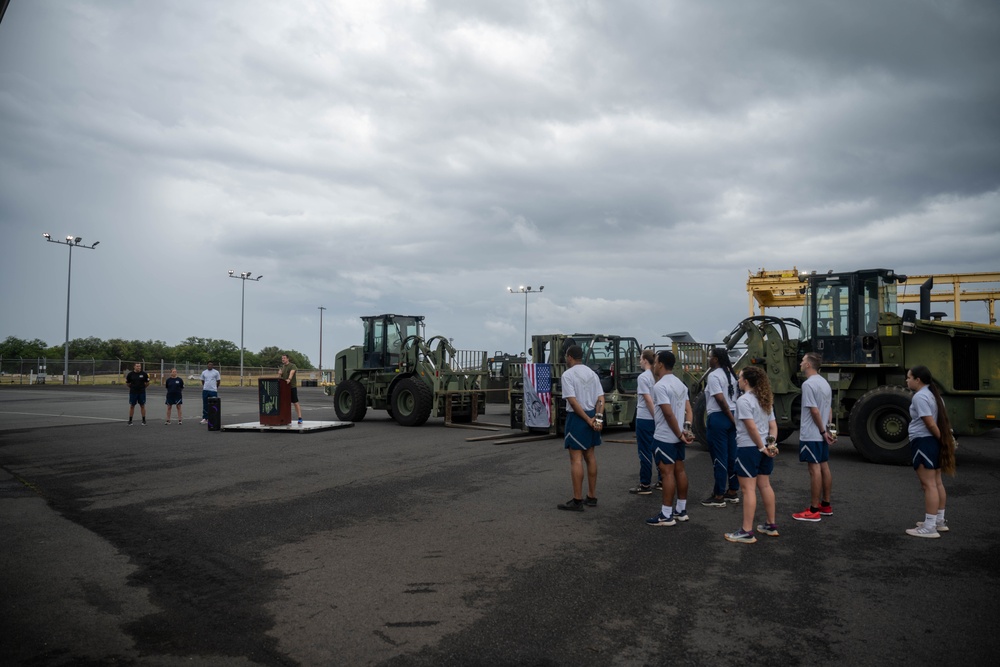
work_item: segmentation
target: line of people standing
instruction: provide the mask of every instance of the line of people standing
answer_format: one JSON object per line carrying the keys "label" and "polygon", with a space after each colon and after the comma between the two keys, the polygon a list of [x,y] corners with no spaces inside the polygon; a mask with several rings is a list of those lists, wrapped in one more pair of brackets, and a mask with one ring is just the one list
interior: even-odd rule
{"label": "line of people standing", "polygon": [[[705,386],[706,438],[713,465],[714,491],[701,505],[714,508],[742,503],[741,527],[723,536],[728,542],[756,543],[754,526],[759,493],[766,521],[756,525],[756,531],[771,537],[779,536],[775,496],[770,481],[777,452],[777,425],[773,408],[774,396],[765,370],[751,365],[736,374],[725,348],[713,348],[709,358],[710,369]],[[652,468],[658,470],[662,501],[660,513],[645,522],[651,526],[670,526],[689,520],[687,509],[688,480],[685,466],[686,446],[695,439],[691,430],[692,410],[686,386],[672,373],[676,360],[672,352],[645,350],[640,360],[643,370],[637,381],[636,439],[640,482],[628,492],[637,495],[652,495]],[[914,467],[925,495],[925,518],[905,533],[917,537],[936,538],[949,529],[945,517],[946,494],[940,473],[955,474],[954,440],[943,401],[927,367],[917,366],[907,372],[906,385],[915,393],[911,403],[909,433]],[[837,439],[832,407],[832,387],[820,373],[823,357],[813,351],[804,355],[799,367],[805,378],[801,390],[799,461],[807,464],[810,486],[810,506],[791,515],[794,520],[814,523],[833,515],[829,448]],[[585,504],[596,508],[596,448],[600,443],[601,424],[597,418],[604,405],[598,375],[581,364],[582,350],[574,345],[567,353],[568,371],[562,376],[568,413],[563,446],[570,452],[574,497],[558,509],[582,511]],[[583,463],[588,467],[588,497],[582,498]]]}

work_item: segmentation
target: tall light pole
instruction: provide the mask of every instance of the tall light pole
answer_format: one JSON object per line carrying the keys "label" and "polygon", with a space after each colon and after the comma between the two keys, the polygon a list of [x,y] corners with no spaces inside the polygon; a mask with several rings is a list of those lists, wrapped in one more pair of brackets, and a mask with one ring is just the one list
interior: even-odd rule
{"label": "tall light pole", "polygon": [[91,246],[81,245],[82,238],[71,235],[66,236],[65,240],[60,240],[52,239],[50,234],[44,232],[43,236],[47,242],[63,244],[69,246],[69,256],[67,286],[67,304],[66,325],[64,355],[63,384],[68,385],[69,341],[70,305],[71,281],[72,253],[73,247],[77,247],[89,249],[95,249],[99,241],[94,242]]}
{"label": "tall light pole", "polygon": [[538,294],[544,290],[544,286],[540,286],[536,291],[530,286],[518,286],[520,287],[516,290],[508,286],[509,293],[514,294],[524,293],[525,302],[524,331],[524,351],[525,361],[527,361],[528,343],[527,325],[528,307],[528,295],[532,293]]}
{"label": "tall light pole", "polygon": [[230,278],[242,279],[241,316],[241,329],[240,362],[240,386],[243,387],[244,367],[244,325],[245,303],[245,285],[247,280],[258,281],[264,276],[260,275],[255,278],[251,278],[251,272],[242,272],[237,276],[233,270],[229,270],[228,274]]}
{"label": "tall light pole", "polygon": [[323,334],[323,312],[326,308],[322,306],[318,307],[320,311],[320,329],[319,352],[319,362],[320,382],[323,382],[322,363],[322,356]]}

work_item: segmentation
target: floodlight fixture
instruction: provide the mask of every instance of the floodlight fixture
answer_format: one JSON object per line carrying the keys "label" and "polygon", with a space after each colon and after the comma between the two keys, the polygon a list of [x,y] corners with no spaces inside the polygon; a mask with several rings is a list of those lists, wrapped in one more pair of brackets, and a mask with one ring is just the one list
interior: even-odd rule
{"label": "floodlight fixture", "polygon": [[523,293],[525,298],[524,336],[524,351],[525,359],[527,359],[528,345],[527,325],[528,303],[528,294],[537,294],[544,290],[544,286],[541,286],[536,290],[531,286],[520,285],[517,291],[508,286],[508,293],[515,294]]}
{"label": "floodlight fixture", "polygon": [[227,275],[231,278],[239,279],[244,283],[241,292],[241,334],[240,338],[241,342],[240,347],[240,386],[243,386],[244,378],[244,334],[245,312],[245,285],[248,279],[257,283],[263,276],[258,276],[255,278],[251,278],[252,274],[248,271],[241,272],[239,275],[235,275],[235,270],[229,270]]}
{"label": "floodlight fixture", "polygon": [[67,287],[67,308],[64,353],[63,382],[64,386],[68,384],[69,371],[69,334],[71,291],[72,257],[72,250],[74,246],[90,249],[95,249],[97,242],[90,246],[80,246],[83,237],[76,237],[73,235],[67,235],[64,240],[53,240],[50,234],[46,232],[42,235],[47,242],[57,243],[67,245],[69,249],[68,264]]}

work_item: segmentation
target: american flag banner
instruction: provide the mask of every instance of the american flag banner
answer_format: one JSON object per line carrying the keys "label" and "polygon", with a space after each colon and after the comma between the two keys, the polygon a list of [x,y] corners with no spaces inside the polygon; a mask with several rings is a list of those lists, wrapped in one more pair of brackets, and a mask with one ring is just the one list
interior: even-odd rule
{"label": "american flag banner", "polygon": [[524,420],[527,427],[549,428],[551,421],[552,393],[552,365],[540,363],[525,363],[524,368]]}

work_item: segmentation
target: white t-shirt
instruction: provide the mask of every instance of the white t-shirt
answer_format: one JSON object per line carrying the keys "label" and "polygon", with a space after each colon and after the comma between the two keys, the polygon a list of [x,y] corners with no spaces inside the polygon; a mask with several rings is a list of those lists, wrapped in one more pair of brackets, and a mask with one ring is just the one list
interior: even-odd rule
{"label": "white t-shirt", "polygon": [[654,416],[651,414],[643,397],[646,395],[652,396],[655,383],[655,378],[651,370],[645,370],[637,379],[638,386],[637,391],[638,397],[636,415],[637,419],[653,420]]}
{"label": "white t-shirt", "polygon": [[758,447],[752,439],[747,430],[744,419],[752,419],[763,444],[769,433],[769,422],[775,420],[773,409],[768,413],[764,413],[757,398],[754,394],[748,392],[740,396],[736,403],[737,433],[737,447]]}
{"label": "white t-shirt", "polygon": [[[716,395],[721,393],[726,401],[731,412],[735,412],[735,403],[738,392],[736,376],[731,374],[728,378],[724,369],[718,367],[709,374],[704,392],[706,401],[706,412],[709,414],[722,411],[715,397]],[[730,382],[732,386],[732,397],[729,393],[729,386]]]}
{"label": "white t-shirt", "polygon": [[[599,397],[604,396],[599,376],[591,369],[581,363],[579,363],[563,372],[561,377],[562,387],[562,394],[564,398],[574,397],[585,411],[594,410]],[[567,411],[573,411],[567,399],[566,404]]]}
{"label": "white t-shirt", "polygon": [[824,426],[829,423],[832,409],[832,391],[828,382],[821,375],[817,374],[806,379],[802,386],[800,426],[799,438],[800,442],[816,442],[824,440],[821,430],[817,426],[812,416],[810,408],[815,407],[819,409]]}
{"label": "white t-shirt", "polygon": [[678,427],[682,426],[685,419],[688,396],[688,390],[685,384],[672,373],[668,373],[654,384],[653,402],[656,409],[654,413],[655,424],[654,439],[661,442],[670,443],[676,443],[681,442],[670,427],[660,405],[669,404],[678,423]]}
{"label": "white t-shirt", "polygon": [[218,385],[221,380],[221,373],[216,369],[209,370],[207,369],[201,373],[201,378],[204,383],[203,390],[208,391],[218,391]]}
{"label": "white t-shirt", "polygon": [[909,410],[911,419],[908,429],[909,440],[924,437],[933,436],[922,418],[929,415],[936,423],[938,415],[938,409],[936,400],[929,386],[925,386],[913,395]]}

